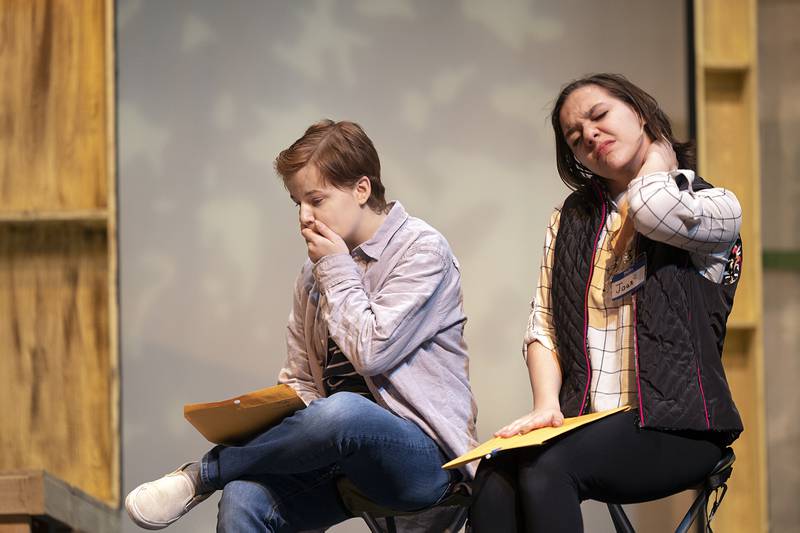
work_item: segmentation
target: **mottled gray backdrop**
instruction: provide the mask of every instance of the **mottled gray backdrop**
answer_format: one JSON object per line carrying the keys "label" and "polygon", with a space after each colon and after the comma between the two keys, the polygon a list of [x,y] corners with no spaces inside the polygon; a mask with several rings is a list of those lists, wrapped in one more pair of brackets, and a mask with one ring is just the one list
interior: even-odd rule
{"label": "mottled gray backdrop", "polygon": [[[118,28],[123,428],[123,491],[173,469],[185,460],[199,458],[208,445],[181,416],[183,403],[219,399],[272,384],[284,357],[284,331],[293,280],[305,257],[293,205],[272,170],[273,157],[319,118],[350,119],[361,123],[378,147],[389,199],[400,199],[411,213],[425,219],[445,234],[462,263],[472,381],[479,405],[480,437],[530,409],[530,392],[519,347],[535,283],[547,218],[567,192],[556,175],[547,112],[561,84],[595,70],[622,72],[651,92],[675,120],[678,133],[685,133],[687,92],[684,1],[444,0],[151,1],[119,0],[117,16]],[[214,531],[216,497],[170,528],[174,532]],[[587,531],[613,531],[603,506],[586,505]],[[339,532],[367,530],[356,520],[334,528]],[[137,530],[126,518],[125,532]]]}

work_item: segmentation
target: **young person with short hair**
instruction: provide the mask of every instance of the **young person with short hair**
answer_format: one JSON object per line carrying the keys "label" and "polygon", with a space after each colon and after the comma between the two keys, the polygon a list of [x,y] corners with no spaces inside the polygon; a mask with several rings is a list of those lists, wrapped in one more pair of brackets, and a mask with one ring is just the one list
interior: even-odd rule
{"label": "young person with short hair", "polygon": [[474,447],[476,407],[468,378],[468,356],[463,334],[466,319],[463,312],[459,265],[444,237],[427,223],[408,214],[399,202],[386,203],[379,158],[371,140],[356,123],[325,120],[310,126],[302,137],[277,156],[275,166],[299,212],[300,234],[306,243],[309,257],[297,278],[287,332],[287,360],[277,380],[293,388],[308,406],[240,446],[217,446],[201,458],[157,480],[140,485],[127,496],[125,504],[130,517],[143,528],[158,529],[168,526],[216,490],[222,490],[217,531],[293,531],[324,528],[351,518],[338,496],[337,481],[343,476],[375,503],[398,510],[419,510],[437,503],[455,480],[472,477],[469,468],[453,473],[441,469],[442,464]]}

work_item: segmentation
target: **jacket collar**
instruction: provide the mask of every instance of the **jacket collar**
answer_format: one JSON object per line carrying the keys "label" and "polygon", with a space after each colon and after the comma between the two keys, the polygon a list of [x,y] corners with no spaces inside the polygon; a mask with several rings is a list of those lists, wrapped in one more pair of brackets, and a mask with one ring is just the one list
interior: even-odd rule
{"label": "jacket collar", "polygon": [[409,216],[402,205],[399,201],[395,201],[389,204],[390,210],[380,227],[371,238],[354,249],[353,253],[359,252],[373,260],[378,260],[381,255],[394,235],[405,222]]}

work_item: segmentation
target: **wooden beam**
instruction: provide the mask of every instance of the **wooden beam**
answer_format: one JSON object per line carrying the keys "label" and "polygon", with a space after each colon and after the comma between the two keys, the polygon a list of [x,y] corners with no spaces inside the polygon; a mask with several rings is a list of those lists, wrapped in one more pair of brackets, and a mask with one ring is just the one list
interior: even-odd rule
{"label": "wooden beam", "polygon": [[120,456],[117,264],[114,0],[5,0],[0,15],[3,40],[0,68],[5,83],[0,84],[0,231],[0,306],[5,320],[0,321],[0,375],[7,377],[0,388],[0,469],[45,469],[113,507],[120,505]]}
{"label": "wooden beam", "polygon": [[718,186],[732,190],[737,196],[743,208],[742,236],[744,249],[744,264],[733,311],[729,319],[723,359],[732,393],[744,422],[745,431],[733,446],[737,457],[730,483],[730,490],[713,523],[715,529],[728,532],[746,532],[767,531],[767,517],[763,366],[761,228],[758,102],[757,97],[757,67],[756,0],[694,0],[695,86],[699,174]]}

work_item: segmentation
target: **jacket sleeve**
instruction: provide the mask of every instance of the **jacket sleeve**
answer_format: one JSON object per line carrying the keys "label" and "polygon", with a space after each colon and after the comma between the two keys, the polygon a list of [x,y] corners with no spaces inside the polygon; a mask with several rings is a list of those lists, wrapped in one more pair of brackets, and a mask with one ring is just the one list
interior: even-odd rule
{"label": "jacket sleeve", "polygon": [[279,374],[278,382],[292,387],[301,399],[307,404],[316,399],[322,397],[314,382],[310,367],[305,336],[304,320],[308,294],[304,288],[303,277],[303,271],[296,280],[292,309],[289,316],[286,335],[287,355],[286,361]]}
{"label": "jacket sleeve", "polygon": [[693,192],[690,179],[687,190],[680,190],[674,178],[680,171],[668,172],[658,172],[632,180],[628,187],[628,198],[631,216],[638,232],[651,239],[669,244],[689,251],[709,254],[727,251],[736,240],[740,230],[742,211],[738,199],[731,191],[721,188],[712,188]]}
{"label": "jacket sleeve", "polygon": [[412,243],[392,270],[378,292],[368,295],[364,288],[359,268],[349,254],[337,254],[324,257],[315,264],[314,272],[320,291],[324,296],[321,307],[330,335],[350,361],[359,374],[369,376],[385,373],[397,365],[424,342],[434,337],[441,328],[443,313],[431,299],[440,289],[453,264],[450,254],[435,242]]}

